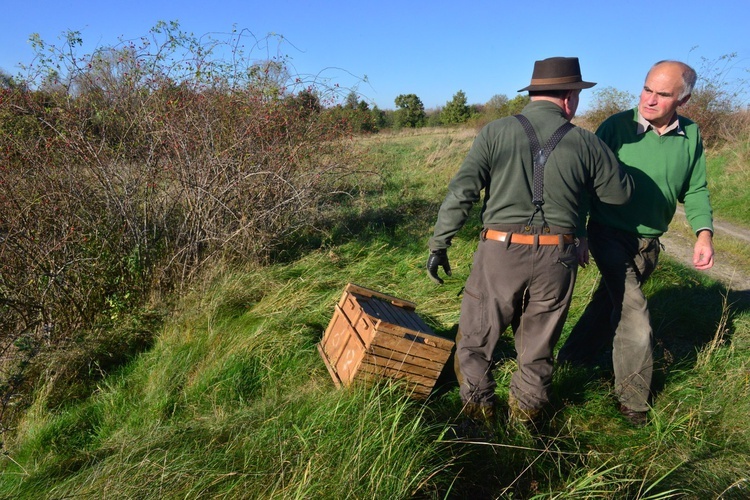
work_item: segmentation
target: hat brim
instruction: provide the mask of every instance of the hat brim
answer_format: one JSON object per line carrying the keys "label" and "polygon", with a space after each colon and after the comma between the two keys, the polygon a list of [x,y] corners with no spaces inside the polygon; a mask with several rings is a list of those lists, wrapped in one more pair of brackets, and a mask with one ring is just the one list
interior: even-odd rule
{"label": "hat brim", "polygon": [[570,90],[585,89],[590,88],[596,85],[596,82],[591,82],[579,81],[581,82],[576,82],[560,84],[554,84],[530,85],[519,90],[517,92],[530,91],[559,90]]}

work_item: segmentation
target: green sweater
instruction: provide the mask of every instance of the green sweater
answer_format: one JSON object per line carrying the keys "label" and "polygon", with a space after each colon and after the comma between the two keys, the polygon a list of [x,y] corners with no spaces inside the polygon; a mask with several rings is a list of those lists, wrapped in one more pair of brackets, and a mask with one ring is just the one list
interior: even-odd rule
{"label": "green sweater", "polygon": [[[533,198],[533,163],[528,139],[520,123],[515,117],[507,117],[489,123],[480,132],[466,158],[448,186],[448,193],[441,206],[429,245],[432,250],[447,248],[453,237],[464,224],[473,205],[484,191],[484,204],[482,208],[482,222],[485,227],[525,224],[534,211]],[[614,154],[593,133],[577,127],[566,134],[549,157],[545,167],[544,180],[544,212],[548,225],[575,230],[579,220],[578,214],[583,192],[588,190],[595,197],[612,204],[625,203],[630,197],[632,182],[620,166]],[[522,112],[530,121],[536,131],[540,145],[544,145],[550,137],[566,120],[560,107],[551,102],[539,100],[528,104]],[[542,225],[541,216],[534,217],[534,225]]]}
{"label": "green sweater", "polygon": [[650,238],[660,237],[666,231],[675,213],[677,202],[683,203],[688,221],[695,232],[704,229],[713,231],[712,213],[707,186],[704,151],[698,126],[687,118],[679,117],[679,127],[661,136],[652,130],[638,134],[637,109],[632,109],[612,116],[603,122],[596,133],[615,153],[628,174],[632,176],[634,183],[633,197],[627,206],[617,206],[597,201],[592,202],[590,219],[595,222]]}

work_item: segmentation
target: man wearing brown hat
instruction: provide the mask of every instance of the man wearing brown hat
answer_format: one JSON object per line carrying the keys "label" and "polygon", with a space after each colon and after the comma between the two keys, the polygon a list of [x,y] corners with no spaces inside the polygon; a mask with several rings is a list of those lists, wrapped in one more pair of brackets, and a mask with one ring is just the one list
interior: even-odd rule
{"label": "man wearing brown hat", "polygon": [[527,425],[537,423],[549,399],[553,364],[553,348],[558,340],[567,314],[577,272],[576,233],[584,234],[579,222],[579,206],[583,193],[608,204],[624,204],[631,198],[632,180],[623,171],[613,153],[592,133],[569,124],[576,111],[581,90],[596,85],[582,80],[578,58],[554,57],[535,62],[531,84],[519,91],[529,91],[531,101],[523,110],[520,117],[508,117],[493,121],[482,129],[462,165],[448,186],[448,193],[440,208],[433,235],[429,242],[428,273],[433,281],[443,284],[438,272],[440,266],[449,277],[451,272],[447,251],[452,239],[465,222],[473,205],[484,191],[482,214],[483,228],[463,296],[457,337],[456,366],[464,415],[472,422],[488,425],[494,419],[496,403],[492,356],[500,334],[510,325],[514,331],[518,368],[511,379],[509,402],[512,417]]}

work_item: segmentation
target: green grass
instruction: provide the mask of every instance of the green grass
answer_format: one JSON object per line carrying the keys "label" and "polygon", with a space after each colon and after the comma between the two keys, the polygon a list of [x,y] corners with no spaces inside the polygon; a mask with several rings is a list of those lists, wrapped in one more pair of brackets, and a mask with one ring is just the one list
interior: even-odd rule
{"label": "green grass", "polygon": [[741,224],[750,225],[750,191],[746,188],[750,180],[750,141],[747,137],[742,140],[736,140],[724,146],[716,152],[708,155],[707,168],[709,187],[711,191],[711,201],[716,214],[727,220]]}
{"label": "green grass", "polygon": [[[746,498],[750,492],[750,354],[750,316],[746,300],[685,267],[665,259],[647,285],[657,343],[657,392],[650,426],[632,430],[616,414],[608,370],[594,373],[566,367],[555,372],[552,419],[539,437],[499,424],[494,442],[462,443],[450,440],[446,431],[460,411],[460,402],[449,364],[439,382],[439,389],[426,403],[409,398],[398,383],[336,390],[316,348],[346,283],[351,282],[417,302],[417,311],[440,335],[455,336],[462,287],[469,272],[479,222],[474,219],[460,232],[449,252],[455,275],[441,288],[425,277],[426,242],[446,185],[471,144],[472,132],[432,131],[421,134],[398,134],[364,140],[373,174],[361,180],[361,195],[345,200],[325,230],[319,249],[297,252],[290,262],[246,269],[217,269],[183,297],[152,348],[109,377],[83,402],[73,402],[54,414],[46,410],[42,393],[5,445],[0,482],[0,497],[7,498],[554,498]],[[564,336],[582,311],[599,275],[592,265],[581,271]],[[511,335],[505,334],[498,349],[498,397],[504,402],[514,364]]]}

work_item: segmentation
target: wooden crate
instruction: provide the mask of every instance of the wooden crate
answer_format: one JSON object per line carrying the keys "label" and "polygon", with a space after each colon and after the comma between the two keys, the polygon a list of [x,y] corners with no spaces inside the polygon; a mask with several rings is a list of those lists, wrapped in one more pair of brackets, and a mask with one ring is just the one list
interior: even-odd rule
{"label": "wooden crate", "polygon": [[430,393],[454,347],[454,342],[435,334],[415,312],[417,304],[349,283],[335,308],[333,316],[318,347],[321,356],[337,387],[348,386],[355,381],[376,381],[384,378],[403,379],[410,393],[417,398],[426,398]]}

